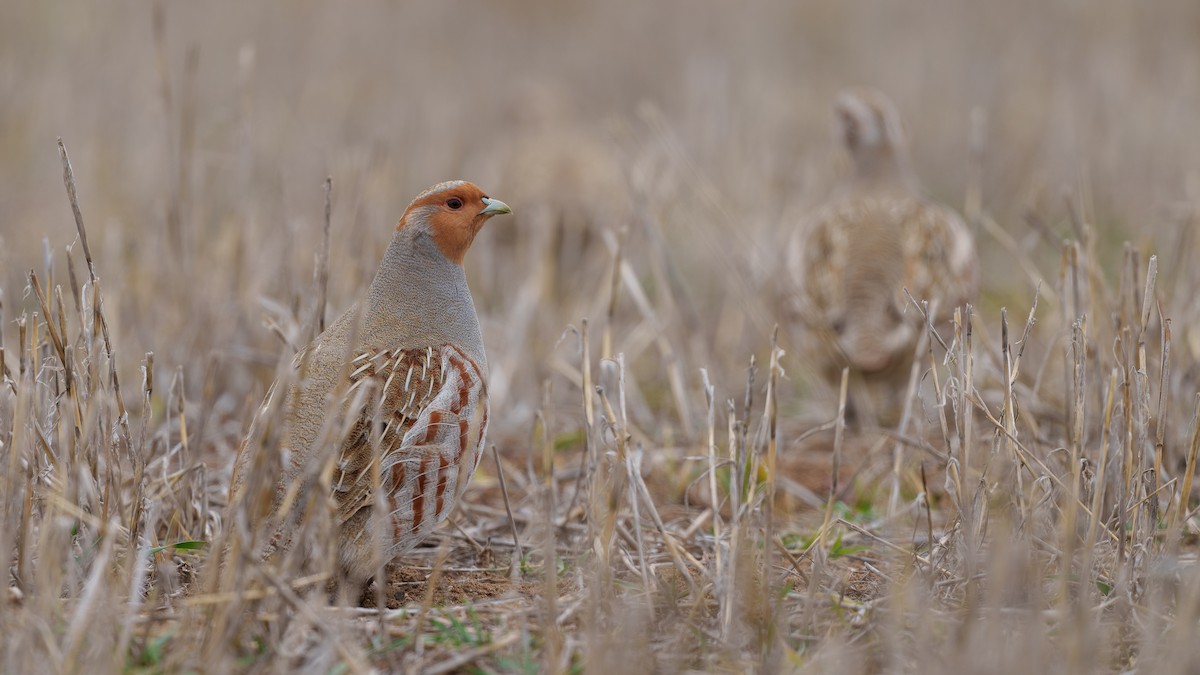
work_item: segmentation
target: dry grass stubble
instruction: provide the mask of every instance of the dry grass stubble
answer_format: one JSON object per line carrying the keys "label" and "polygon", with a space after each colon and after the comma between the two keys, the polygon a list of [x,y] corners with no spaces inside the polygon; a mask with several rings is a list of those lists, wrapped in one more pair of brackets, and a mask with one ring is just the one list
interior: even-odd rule
{"label": "dry grass stubble", "polygon": [[[848,392],[827,389],[798,356],[770,284],[779,269],[769,243],[821,181],[792,153],[824,135],[824,100],[789,108],[861,73],[849,52],[841,70],[811,76],[802,92],[762,96],[758,109],[739,109],[718,93],[761,85],[771,59],[744,51],[727,63],[667,31],[661,41],[688,55],[645,74],[691,73],[661,101],[618,65],[596,66],[595,97],[619,96],[616,113],[571,127],[597,136],[627,180],[627,216],[556,236],[576,257],[583,284],[546,287],[545,230],[484,231],[469,263],[485,324],[498,411],[490,452],[452,523],[391,569],[362,607],[328,604],[324,576],[297,577],[298,557],[263,566],[254,559],[271,466],[243,503],[227,505],[228,468],[239,442],[276,444],[282,410],[262,398],[323,315],[356,294],[406,190],[472,168],[471,153],[489,154],[484,136],[521,128],[462,106],[443,118],[434,109],[405,116],[400,139],[364,143],[355,130],[382,124],[389,102],[364,87],[357,115],[312,103],[319,116],[352,120],[348,154],[320,158],[283,128],[293,71],[250,49],[237,55],[234,106],[217,110],[209,54],[172,41],[186,30],[163,9],[147,29],[157,110],[129,114],[160,123],[167,161],[151,162],[66,135],[77,167],[117,159],[117,185],[99,169],[80,170],[79,186],[14,189],[0,204],[6,217],[33,229],[7,231],[0,325],[0,545],[12,551],[9,585],[0,606],[4,672],[483,670],[487,671],[810,670],[817,672],[1191,672],[1200,661],[1196,631],[1200,598],[1192,476],[1200,443],[1196,336],[1200,307],[1191,296],[1195,193],[1182,169],[1195,145],[1183,137],[1166,149],[1144,114],[1129,114],[1114,136],[1099,113],[1078,131],[1095,160],[1064,201],[1055,178],[1027,178],[1030,167],[1060,178],[1063,140],[1027,117],[1067,113],[1052,93],[1098,111],[1114,90],[1134,112],[1162,110],[1141,30],[1187,57],[1188,42],[1147,16],[1125,24],[1119,15],[1064,35],[1023,34],[1050,66],[987,106],[992,138],[972,149],[967,215],[988,254],[982,305],[922,345],[901,421],[892,429],[846,429],[839,408]],[[963,171],[934,119],[917,119],[934,186]],[[926,91],[903,44],[887,42],[899,57],[882,79],[910,106]],[[328,509],[317,499],[296,554],[331,561]],[[1111,42],[1119,58],[1088,80],[1049,80]],[[1000,47],[981,37],[971,66],[1007,83]],[[1129,215],[1161,189],[1171,195],[1163,216],[1135,229]],[[329,246],[321,245],[325,192],[308,176],[333,174]],[[886,12],[828,9],[830,24],[884,21]],[[70,165],[48,145],[3,165]],[[560,204],[532,190],[522,206],[545,222]],[[772,27],[756,45],[781,45],[787,11],[771,4]],[[967,85],[945,91],[946,116],[964,118]],[[560,20],[660,19],[654,8]],[[364,57],[379,42],[364,40],[352,58],[317,40],[329,62]],[[424,140],[456,127],[482,130],[448,144]],[[931,2],[941,19],[969,29],[974,22]],[[1181,188],[1162,188],[1160,166],[1175,167]],[[1024,7],[984,19],[1017,27]],[[1109,161],[1132,144],[1126,179]],[[48,204],[73,209],[74,236]],[[519,62],[520,53],[502,52],[495,68]],[[291,161],[321,173],[262,166]],[[94,135],[122,147],[105,122]]]}

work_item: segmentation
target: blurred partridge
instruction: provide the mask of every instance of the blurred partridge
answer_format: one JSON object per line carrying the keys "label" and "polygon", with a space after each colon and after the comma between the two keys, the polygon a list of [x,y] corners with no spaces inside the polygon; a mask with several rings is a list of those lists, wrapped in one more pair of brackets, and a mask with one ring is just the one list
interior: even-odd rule
{"label": "blurred partridge", "polygon": [[[288,393],[284,447],[288,456],[276,484],[272,513],[278,526],[267,553],[289,549],[318,485],[329,484],[328,500],[334,511],[341,571],[347,581],[363,585],[379,566],[412,549],[448,516],[473,475],[482,452],[489,417],[486,362],[480,327],[462,263],[465,253],[485,222],[494,215],[511,213],[507,204],[488,197],[472,182],[454,181],[438,184],[419,194],[406,209],[364,300],[352,307],[296,356],[297,382]],[[242,456],[235,477],[234,494],[244,482],[253,462]],[[317,480],[323,470],[329,483]]]}
{"label": "blurred partridge", "polygon": [[834,106],[837,138],[851,158],[851,175],[836,190],[831,199],[800,227],[789,248],[789,270],[793,283],[795,305],[805,325],[821,346],[827,378],[838,378],[844,366],[867,379],[882,382],[895,389],[903,386],[923,324],[919,312],[910,306],[904,288],[918,301],[929,300],[935,325],[953,315],[954,308],[973,297],[977,289],[977,256],[970,231],[954,211],[925,197],[912,170],[905,133],[894,104],[878,90],[856,89],[840,93]]}

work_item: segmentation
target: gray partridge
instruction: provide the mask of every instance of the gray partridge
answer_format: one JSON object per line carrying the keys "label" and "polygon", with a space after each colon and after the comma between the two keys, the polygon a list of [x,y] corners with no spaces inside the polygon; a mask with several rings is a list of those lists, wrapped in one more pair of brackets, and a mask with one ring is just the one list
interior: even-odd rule
{"label": "gray partridge", "polygon": [[867,88],[842,91],[834,105],[836,136],[851,158],[852,173],[835,191],[830,200],[799,227],[789,247],[788,266],[794,292],[794,305],[810,334],[816,337],[827,377],[838,377],[844,366],[867,379],[898,388],[907,376],[922,325],[919,311],[909,307],[904,288],[916,299],[929,301],[935,324],[952,315],[955,307],[972,298],[977,290],[978,261],[971,233],[955,212],[924,197],[910,165],[909,149],[900,117],[893,103],[884,94]]}
{"label": "gray partridge", "polygon": [[[312,502],[313,491],[327,489],[335,526],[340,566],[345,581],[362,585],[383,564],[413,548],[449,515],[474,473],[482,452],[488,421],[487,367],[479,322],[461,261],[483,224],[493,216],[512,212],[503,202],[488,197],[472,182],[441,182],[418,195],[405,210],[365,299],[348,310],[296,356],[297,379],[287,394],[282,473],[276,479],[270,519],[277,526],[266,553],[270,555],[290,548]],[[237,464],[230,500],[234,503],[257,463],[244,450]]]}

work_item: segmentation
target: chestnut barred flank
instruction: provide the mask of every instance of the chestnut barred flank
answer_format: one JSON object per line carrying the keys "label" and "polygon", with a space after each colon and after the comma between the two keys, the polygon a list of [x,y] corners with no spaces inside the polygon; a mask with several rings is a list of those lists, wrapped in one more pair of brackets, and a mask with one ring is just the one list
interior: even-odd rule
{"label": "chestnut barred flank", "polygon": [[[360,511],[372,509],[376,491],[371,464],[379,462],[380,489],[386,501],[389,538],[383,547],[389,559],[412,548],[449,514],[477,467],[483,449],[489,415],[486,382],[478,364],[462,350],[448,344],[437,348],[367,351],[352,361],[350,397],[361,388],[370,389],[366,404],[341,447],[333,481],[334,499],[337,506],[337,523],[344,524]],[[371,522],[359,536],[366,536],[377,524]]]}

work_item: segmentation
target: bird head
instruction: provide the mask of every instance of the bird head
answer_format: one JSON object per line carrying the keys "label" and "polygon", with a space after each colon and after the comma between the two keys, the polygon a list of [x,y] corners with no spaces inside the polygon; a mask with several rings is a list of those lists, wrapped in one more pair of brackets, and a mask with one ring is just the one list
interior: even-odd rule
{"label": "bird head", "polygon": [[869,176],[895,169],[906,170],[907,137],[899,114],[894,103],[882,91],[866,88],[845,89],[838,95],[833,107],[835,119],[837,140],[844,146],[854,162],[856,175]]}
{"label": "bird head", "polygon": [[427,231],[446,258],[460,265],[467,250],[486,221],[495,215],[511,213],[511,209],[501,201],[490,198],[477,186],[467,181],[449,181],[435,185],[421,193],[409,204],[396,229],[414,228]]}

